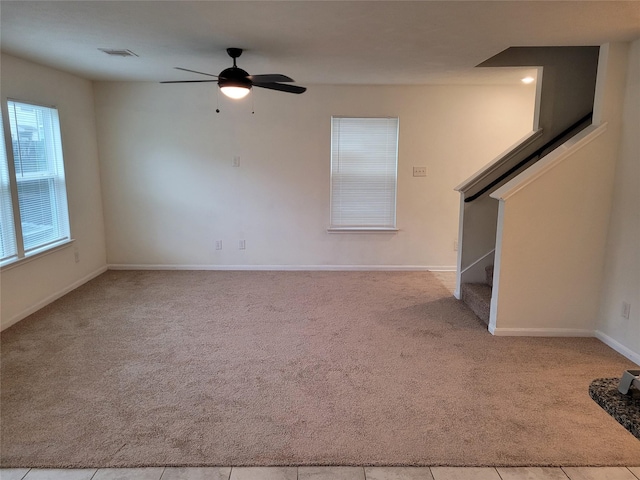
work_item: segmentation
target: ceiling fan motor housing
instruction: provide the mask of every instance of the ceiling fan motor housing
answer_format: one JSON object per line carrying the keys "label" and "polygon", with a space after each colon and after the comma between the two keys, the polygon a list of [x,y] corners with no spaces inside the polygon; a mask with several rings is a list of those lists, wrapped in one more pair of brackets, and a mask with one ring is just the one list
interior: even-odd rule
{"label": "ceiling fan motor housing", "polygon": [[218,77],[218,83],[219,87],[231,86],[236,87],[243,87],[248,89],[252,89],[252,81],[248,78],[249,74],[244,70],[238,67],[234,66],[226,69],[221,72]]}

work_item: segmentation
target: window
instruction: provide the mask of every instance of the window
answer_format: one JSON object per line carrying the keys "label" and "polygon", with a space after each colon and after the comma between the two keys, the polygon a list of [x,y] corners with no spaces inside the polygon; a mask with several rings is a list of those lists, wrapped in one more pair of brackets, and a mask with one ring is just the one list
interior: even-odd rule
{"label": "window", "polygon": [[363,230],[396,230],[396,200],[398,133],[398,118],[356,118],[332,117],[331,184],[330,229]]}
{"label": "window", "polygon": [[[1,263],[7,263],[46,250],[70,239],[67,200],[59,120],[57,110],[53,108],[12,101],[7,101],[11,140],[11,147],[8,151],[13,161],[9,160],[3,137],[0,170],[2,208],[0,210],[0,229],[2,244]],[[17,199],[18,209],[14,207]]]}
{"label": "window", "polygon": [[10,182],[5,141],[3,132],[4,132],[1,115],[0,118],[0,263],[10,259],[15,256],[17,252],[12,205]]}

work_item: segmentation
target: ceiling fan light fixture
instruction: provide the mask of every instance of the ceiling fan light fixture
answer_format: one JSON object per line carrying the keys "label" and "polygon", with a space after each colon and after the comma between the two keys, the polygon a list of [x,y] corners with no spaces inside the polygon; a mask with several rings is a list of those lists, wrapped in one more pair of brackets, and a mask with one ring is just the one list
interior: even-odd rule
{"label": "ceiling fan light fixture", "polygon": [[235,99],[241,99],[247,96],[250,92],[250,88],[243,86],[233,86],[230,85],[226,86],[221,86],[220,89],[224,95],[230,98]]}
{"label": "ceiling fan light fixture", "polygon": [[252,83],[247,72],[235,66],[224,70],[219,75],[218,85],[223,94],[232,99],[240,99],[246,97],[252,87]]}

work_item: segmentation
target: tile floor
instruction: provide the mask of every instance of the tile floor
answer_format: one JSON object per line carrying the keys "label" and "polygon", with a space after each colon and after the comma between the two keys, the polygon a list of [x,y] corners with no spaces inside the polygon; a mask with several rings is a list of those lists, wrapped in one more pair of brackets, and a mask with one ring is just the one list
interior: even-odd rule
{"label": "tile floor", "polygon": [[232,467],[177,468],[171,467],[83,469],[0,469],[0,480],[640,480],[640,466],[636,467],[565,467],[561,468],[521,467],[496,468],[488,467]]}

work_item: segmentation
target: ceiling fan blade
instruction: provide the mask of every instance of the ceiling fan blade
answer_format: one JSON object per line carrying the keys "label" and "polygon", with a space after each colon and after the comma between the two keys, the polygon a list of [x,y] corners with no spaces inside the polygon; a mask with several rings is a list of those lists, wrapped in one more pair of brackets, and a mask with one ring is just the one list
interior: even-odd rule
{"label": "ceiling fan blade", "polygon": [[294,80],[289,77],[285,75],[279,74],[264,74],[262,75],[249,75],[248,78],[255,84],[263,83],[286,82],[294,82]]}
{"label": "ceiling fan blade", "polygon": [[276,83],[254,83],[254,86],[262,88],[280,91],[290,93],[300,94],[306,92],[307,88],[295,85],[291,85]]}
{"label": "ceiling fan blade", "polygon": [[217,78],[219,76],[211,74],[188,69],[179,67],[173,67],[176,69],[188,72],[195,73],[208,76],[215,77]]}
{"label": "ceiling fan blade", "polygon": [[188,80],[184,81],[161,81],[160,83],[166,84],[175,83],[207,83],[216,82],[219,80]]}

